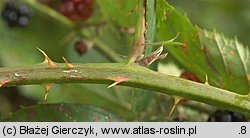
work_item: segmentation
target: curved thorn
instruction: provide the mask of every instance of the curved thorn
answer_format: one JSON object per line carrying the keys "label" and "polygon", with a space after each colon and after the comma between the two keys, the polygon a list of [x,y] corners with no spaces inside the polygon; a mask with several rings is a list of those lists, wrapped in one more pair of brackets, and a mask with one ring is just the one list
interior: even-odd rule
{"label": "curved thorn", "polygon": [[174,98],[174,103],[170,111],[169,116],[171,116],[171,115],[179,102],[180,102],[182,98],[177,96],[172,97]]}
{"label": "curved thorn", "polygon": [[4,80],[0,82],[0,87],[1,87],[5,84],[9,82],[9,80]]}
{"label": "curved thorn", "polygon": [[118,77],[114,79],[112,79],[112,80],[116,81],[112,84],[107,87],[110,88],[122,82],[124,82],[128,81],[128,79],[124,77]]}
{"label": "curved thorn", "polygon": [[46,101],[48,96],[48,93],[45,93],[44,101]]}
{"label": "curved thorn", "polygon": [[65,67],[68,69],[71,69],[75,67],[67,61],[66,58],[62,57],[62,59],[63,59],[65,63]]}
{"label": "curved thorn", "polygon": [[54,84],[47,83],[42,85],[45,87],[45,95],[44,100],[46,100],[48,96],[50,90],[53,85]]}
{"label": "curved thorn", "polygon": [[209,85],[208,81],[208,77],[206,73],[206,79],[204,84],[207,85]]}
{"label": "curved thorn", "polygon": [[121,82],[114,82],[114,83],[108,86],[108,88],[110,88],[120,83]]}
{"label": "curved thorn", "polygon": [[48,67],[51,68],[56,67],[55,63],[50,59],[44,51],[37,47],[38,50],[42,53],[45,58],[44,62],[42,62],[48,64]]}

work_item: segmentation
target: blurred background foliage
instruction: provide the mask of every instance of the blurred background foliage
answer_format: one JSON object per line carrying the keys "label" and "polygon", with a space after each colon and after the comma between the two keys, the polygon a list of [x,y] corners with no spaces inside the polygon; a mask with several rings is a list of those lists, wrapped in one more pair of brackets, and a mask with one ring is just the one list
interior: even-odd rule
{"label": "blurred background foliage", "polygon": [[227,36],[231,37],[232,38],[236,36],[237,36],[240,41],[249,46],[250,44],[250,39],[249,41],[250,35],[249,31],[250,29],[250,12],[249,8],[250,2],[249,0],[168,0],[168,2],[172,5],[178,10],[183,12],[187,14],[188,17],[194,25],[198,25],[201,28],[205,28],[211,30],[215,28],[220,32],[222,32]]}
{"label": "blurred background foliage", "polygon": [[[19,3],[30,3],[31,7],[34,11],[34,15],[30,18],[27,26],[11,28],[7,26],[3,18],[0,21],[0,67],[35,64],[42,62],[43,58],[41,54],[37,51],[36,47],[43,49],[54,61],[59,62],[63,61],[60,57],[66,57],[71,63],[81,63],[114,62],[122,60],[124,56],[128,54],[131,48],[136,20],[136,2],[124,0],[96,0],[93,9],[92,16],[86,21],[81,21],[73,23],[64,17],[60,12],[61,0],[37,0],[32,2],[29,0],[15,0]],[[52,87],[48,99],[44,102],[44,88],[40,86],[24,86],[0,89],[0,116],[5,117],[11,112],[17,111],[23,106],[28,106],[40,103],[62,103],[60,102],[74,103],[91,104],[117,113],[127,120],[150,121],[172,121],[180,119],[191,121],[207,121],[208,115],[216,110],[216,108],[197,102],[191,101],[179,105],[170,118],[168,115],[173,103],[173,97],[159,94],[150,95],[149,97],[138,99],[133,98],[135,92],[143,94],[144,90],[119,86],[107,90],[107,85],[87,84],[57,84]],[[202,28],[212,29],[215,28],[229,36],[237,35],[239,40],[249,45],[250,44],[248,31],[250,27],[249,0],[168,0],[168,2],[179,10],[187,14],[193,24],[195,24]],[[162,62],[158,65],[158,70],[166,74],[180,77],[180,75],[187,70],[169,55],[167,59]],[[74,45],[81,40],[86,44],[87,49],[80,54]],[[0,11],[4,9],[5,0],[0,1]],[[117,53],[111,58],[108,53],[113,52]],[[134,104],[137,108],[132,107]]]}

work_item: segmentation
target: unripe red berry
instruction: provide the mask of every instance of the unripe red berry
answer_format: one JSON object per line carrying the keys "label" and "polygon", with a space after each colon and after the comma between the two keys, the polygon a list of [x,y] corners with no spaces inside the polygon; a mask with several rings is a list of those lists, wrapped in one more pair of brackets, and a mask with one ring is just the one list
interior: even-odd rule
{"label": "unripe red berry", "polygon": [[69,18],[69,19],[73,21],[86,20],[92,15],[93,9],[94,0],[62,0],[61,9],[61,13],[65,16]]}

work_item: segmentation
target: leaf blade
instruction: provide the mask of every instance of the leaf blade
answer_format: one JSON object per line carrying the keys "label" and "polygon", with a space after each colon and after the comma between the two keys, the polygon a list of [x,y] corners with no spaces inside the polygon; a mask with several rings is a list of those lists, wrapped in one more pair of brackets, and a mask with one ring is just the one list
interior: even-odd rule
{"label": "leaf blade", "polygon": [[215,31],[211,32],[204,30],[202,30],[197,27],[193,26],[187,17],[181,14],[176,11],[172,11],[166,15],[167,21],[162,21],[158,19],[160,25],[158,29],[158,34],[160,40],[167,40],[174,36],[174,34],[180,32],[180,37],[179,35],[178,40],[186,45],[179,47],[167,47],[168,51],[178,60],[189,70],[196,73],[201,80],[205,81],[205,75],[208,75],[208,79],[210,84],[214,86],[226,89],[244,95],[249,93],[249,79],[248,75],[250,74],[249,69],[249,62],[250,58],[249,53],[249,49],[241,44],[236,40],[232,40],[220,34]]}

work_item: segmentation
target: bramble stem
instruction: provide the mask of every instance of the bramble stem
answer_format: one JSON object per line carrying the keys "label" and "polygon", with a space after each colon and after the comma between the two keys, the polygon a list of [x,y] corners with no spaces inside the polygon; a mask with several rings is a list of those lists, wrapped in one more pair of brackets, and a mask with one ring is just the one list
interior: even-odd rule
{"label": "bramble stem", "polygon": [[138,18],[136,28],[135,36],[134,38],[133,49],[130,56],[129,57],[127,63],[128,65],[134,63],[138,57],[142,54],[143,54],[144,50],[145,45],[144,47],[143,43],[145,42],[145,35],[144,35],[146,27],[145,29],[145,13],[144,0],[138,0]]}
{"label": "bramble stem", "polygon": [[198,83],[162,74],[137,65],[133,65],[129,66],[124,64],[118,63],[112,63],[78,64],[72,64],[76,67],[70,70],[65,69],[65,64],[60,63],[56,63],[57,67],[53,68],[48,68],[44,65],[37,65],[21,67],[14,67],[0,68],[0,80],[9,80],[9,82],[2,86],[25,85],[35,84],[50,83],[90,83],[107,84],[111,84],[118,78],[125,78],[129,80],[120,84],[122,85],[129,86],[138,88],[142,88],[154,91],[157,91],[164,94],[175,95],[183,97],[189,99],[202,102],[238,112],[250,114],[250,99],[246,96],[240,95],[229,91]]}
{"label": "bramble stem", "polygon": [[[0,68],[0,87],[22,85],[53,83],[87,83],[106,84],[110,84],[116,81],[125,80],[125,82],[119,83],[122,85],[145,89],[159,92],[163,94],[175,95],[189,99],[205,103],[219,107],[243,113],[250,114],[250,98],[246,95],[241,95],[225,90],[217,88],[211,86],[190,81],[179,78],[166,75],[153,71],[135,64],[133,64],[137,57],[143,52],[144,48],[143,44],[145,40],[144,36],[145,28],[145,20],[143,14],[144,9],[143,6],[143,0],[139,0],[139,4],[138,8],[139,20],[135,37],[134,49],[128,61],[129,65],[122,63],[113,63],[105,64],[101,63],[89,64],[73,64],[74,68],[70,69],[66,69],[64,63],[56,63],[56,67],[50,68],[42,64],[16,67],[12,67]],[[56,12],[37,3],[32,0],[20,0],[31,6],[42,13],[52,17],[55,21],[59,21],[67,27],[74,29],[74,24]],[[109,56],[109,52],[115,52],[107,46],[103,53]],[[112,58],[116,59],[115,54],[112,54]]]}

